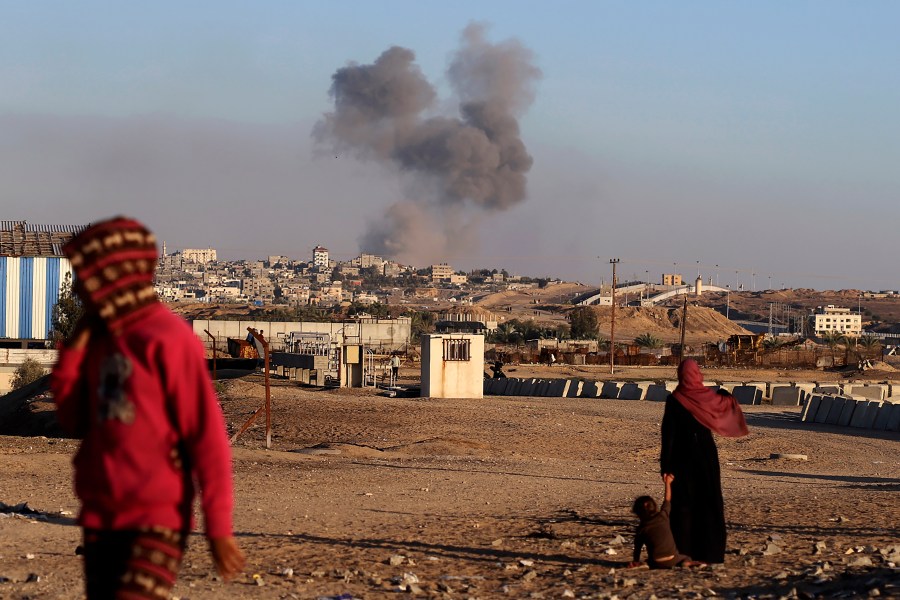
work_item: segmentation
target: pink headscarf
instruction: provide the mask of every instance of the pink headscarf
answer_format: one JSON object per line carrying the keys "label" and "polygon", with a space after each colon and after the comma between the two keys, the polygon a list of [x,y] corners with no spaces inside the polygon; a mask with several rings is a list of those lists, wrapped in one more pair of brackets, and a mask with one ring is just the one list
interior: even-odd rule
{"label": "pink headscarf", "polygon": [[719,435],[730,437],[740,437],[748,434],[748,429],[741,409],[735,398],[731,394],[724,395],[716,392],[704,385],[702,375],[696,361],[692,359],[684,359],[678,367],[678,377],[679,383],[673,394],[680,404],[692,414],[700,423]]}

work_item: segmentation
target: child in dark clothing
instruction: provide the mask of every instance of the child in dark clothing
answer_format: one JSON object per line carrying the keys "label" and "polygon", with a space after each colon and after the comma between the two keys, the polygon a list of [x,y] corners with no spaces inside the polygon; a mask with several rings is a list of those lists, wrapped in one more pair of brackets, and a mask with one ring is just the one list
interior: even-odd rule
{"label": "child in dark clothing", "polygon": [[693,564],[689,557],[678,553],[669,524],[669,518],[671,495],[671,486],[674,476],[666,473],[663,477],[665,488],[664,502],[659,510],[653,498],[649,496],[642,496],[636,499],[631,512],[637,515],[640,521],[636,533],[633,560],[628,567],[636,567],[641,565],[640,559],[643,546],[647,546],[648,559],[647,563],[651,569],[666,569],[678,566],[689,566]]}

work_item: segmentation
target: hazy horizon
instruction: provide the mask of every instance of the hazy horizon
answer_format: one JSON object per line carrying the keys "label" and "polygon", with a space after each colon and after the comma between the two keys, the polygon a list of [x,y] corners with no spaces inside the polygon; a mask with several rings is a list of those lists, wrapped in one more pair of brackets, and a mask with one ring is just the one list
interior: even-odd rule
{"label": "hazy horizon", "polygon": [[[81,224],[124,212],[145,221],[171,249],[213,246],[224,259],[260,259],[273,254],[307,260],[315,244],[326,246],[337,259],[351,259],[381,234],[411,264],[451,263],[456,269],[504,268],[513,273],[597,284],[611,279],[609,258],[620,258],[618,277],[656,280],[669,271],[748,288],[899,289],[891,250],[898,216],[900,121],[894,115],[900,91],[893,64],[900,47],[892,28],[900,9],[891,3],[822,3],[727,5],[710,2],[621,4],[576,2],[560,6],[462,2],[449,6],[400,1],[387,5],[277,2],[247,9],[231,3],[191,7],[164,1],[148,7],[38,2],[10,8],[0,28],[0,185],[5,219],[48,224]],[[396,122],[389,149],[383,145],[383,116],[375,116],[370,137],[359,138],[359,120],[332,131],[332,140],[354,144],[344,153],[313,138],[313,130],[337,109],[329,93],[338,70],[365,68],[394,46],[414,52],[410,73],[423,101],[406,112],[387,107]],[[508,135],[472,120],[462,109],[471,100],[499,101]],[[523,157],[516,179],[502,179],[511,147]],[[435,132],[434,140],[453,139],[436,154],[418,153]],[[481,130],[498,144],[501,163],[480,140]],[[483,37],[462,37],[472,23],[484,24]],[[445,150],[458,150],[459,168]]]}

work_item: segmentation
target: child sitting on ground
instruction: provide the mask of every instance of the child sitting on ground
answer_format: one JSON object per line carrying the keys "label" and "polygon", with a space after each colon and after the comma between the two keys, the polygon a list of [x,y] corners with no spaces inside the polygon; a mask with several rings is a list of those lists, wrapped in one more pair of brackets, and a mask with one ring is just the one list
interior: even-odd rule
{"label": "child sitting on ground", "polygon": [[669,518],[671,495],[671,486],[674,476],[670,474],[664,474],[663,479],[665,486],[664,501],[661,508],[657,511],[657,505],[653,498],[649,496],[638,497],[633,504],[632,512],[637,515],[640,521],[636,532],[633,558],[633,562],[629,563],[629,568],[641,566],[640,558],[643,546],[647,546],[648,559],[647,563],[651,569],[667,569],[677,566],[690,566],[694,564],[689,557],[678,553],[669,523]]}

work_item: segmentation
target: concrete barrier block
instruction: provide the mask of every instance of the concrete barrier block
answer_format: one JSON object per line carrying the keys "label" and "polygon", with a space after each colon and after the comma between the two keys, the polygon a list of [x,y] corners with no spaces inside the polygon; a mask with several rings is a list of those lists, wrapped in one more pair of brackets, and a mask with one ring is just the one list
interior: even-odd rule
{"label": "concrete barrier block", "polygon": [[618,382],[607,381],[603,383],[600,394],[600,398],[614,399],[619,398],[620,386]]}
{"label": "concrete barrier block", "polygon": [[764,397],[771,399],[773,399],[780,389],[787,388],[793,388],[792,384],[788,383],[778,382],[770,383],[769,386],[768,393],[764,394]]}
{"label": "concrete barrier block", "polygon": [[761,403],[762,396],[763,394],[759,387],[753,386],[742,385],[734,387],[732,393],[740,405],[757,405]]}
{"label": "concrete barrier block", "polygon": [[518,396],[524,396],[531,397],[535,395],[535,391],[537,380],[533,379],[522,379],[517,389],[516,394]]}
{"label": "concrete barrier block", "polygon": [[590,398],[595,398],[599,397],[601,389],[599,382],[593,381],[585,381],[583,384],[580,395],[579,397]]}
{"label": "concrete barrier block", "polygon": [[664,384],[666,388],[670,393],[674,391],[679,383],[676,381],[665,381]]}
{"label": "concrete barrier block", "polygon": [[565,397],[569,386],[569,379],[555,379],[550,381],[545,395],[552,397]]}
{"label": "concrete barrier block", "polygon": [[887,393],[888,397],[900,397],[900,382],[895,381],[891,380],[888,380],[887,384]]}
{"label": "concrete barrier block", "polygon": [[860,401],[850,398],[845,398],[844,400],[842,409],[836,422],[837,425],[846,427],[849,426],[852,419],[852,415],[855,411]]}
{"label": "concrete barrier block", "polygon": [[879,409],[882,403],[877,401],[862,399],[858,401],[856,409],[851,419],[850,426],[860,428],[869,429],[873,427]]}
{"label": "concrete barrier block", "polygon": [[838,395],[842,394],[842,390],[840,385],[816,385],[812,391],[812,393],[820,394],[825,395]]}
{"label": "concrete barrier block", "polygon": [[834,396],[821,396],[821,400],[813,422],[818,423],[825,423],[826,421],[832,405],[836,397]]}
{"label": "concrete barrier block", "polygon": [[873,429],[882,431],[887,429],[891,414],[896,408],[897,410],[900,405],[893,404],[890,402],[884,402],[878,411],[873,425]]}
{"label": "concrete barrier block", "polygon": [[541,379],[537,379],[534,384],[534,389],[532,393],[533,396],[541,397],[548,396],[547,391],[550,384],[550,380]]}
{"label": "concrete barrier block", "polygon": [[799,406],[805,397],[805,392],[797,387],[776,385],[773,389],[772,396],[772,405],[777,406]]}
{"label": "concrete barrier block", "polygon": [[768,397],[768,384],[765,382],[746,382],[742,385],[747,386],[757,387],[761,391],[762,397]]}
{"label": "concrete barrier block", "polygon": [[569,384],[565,396],[571,398],[576,398],[581,396],[582,391],[584,383],[582,380],[572,379],[574,380],[569,380]]}
{"label": "concrete barrier block", "polygon": [[670,392],[665,385],[656,384],[652,384],[647,388],[646,399],[650,401],[665,401],[670,394]]}
{"label": "concrete barrier block", "polygon": [[882,401],[885,397],[885,387],[881,385],[872,385],[868,384],[866,385],[852,385],[850,392],[852,395],[865,397],[870,400]]}
{"label": "concrete barrier block", "polygon": [[645,397],[649,384],[646,383],[630,382],[622,385],[619,395],[619,399],[634,400],[641,400]]}
{"label": "concrete barrier block", "polygon": [[830,408],[825,421],[826,424],[837,425],[845,404],[848,399],[841,397],[835,397]]}
{"label": "concrete barrier block", "polygon": [[814,422],[816,414],[819,408],[821,402],[822,396],[818,394],[807,396],[807,398],[801,413],[801,421],[808,422]]}
{"label": "concrete barrier block", "polygon": [[793,386],[797,388],[803,390],[806,395],[812,394],[815,388],[816,388],[816,384],[811,382],[796,382]]}
{"label": "concrete barrier block", "polygon": [[718,382],[719,387],[733,394],[734,388],[742,385],[742,382],[728,382],[722,381],[724,382]]}
{"label": "concrete barrier block", "polygon": [[900,404],[892,404],[892,407],[888,416],[886,430],[895,432],[900,431]]}

